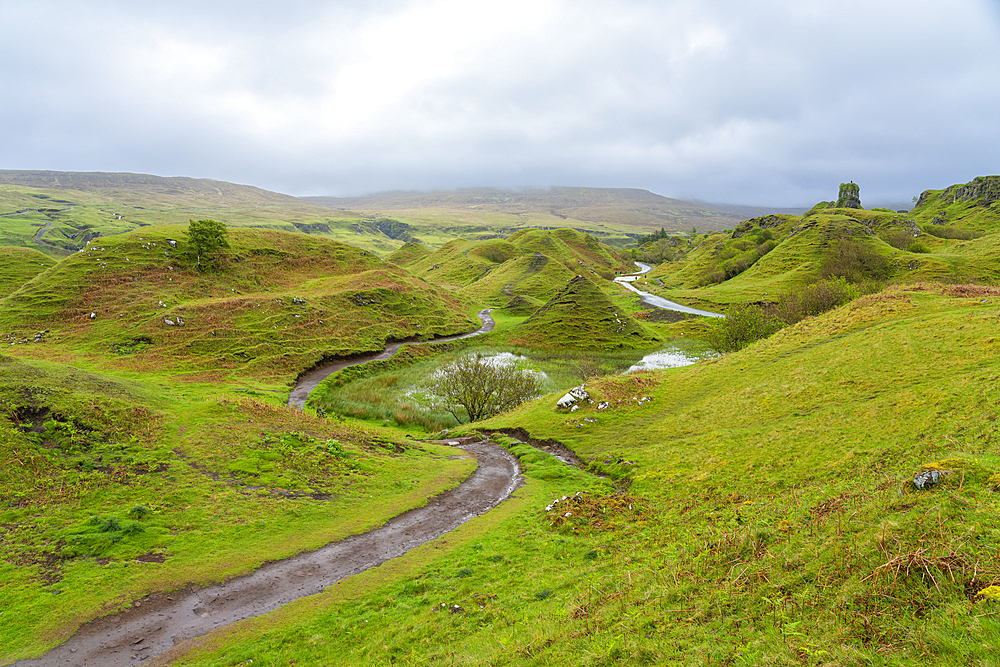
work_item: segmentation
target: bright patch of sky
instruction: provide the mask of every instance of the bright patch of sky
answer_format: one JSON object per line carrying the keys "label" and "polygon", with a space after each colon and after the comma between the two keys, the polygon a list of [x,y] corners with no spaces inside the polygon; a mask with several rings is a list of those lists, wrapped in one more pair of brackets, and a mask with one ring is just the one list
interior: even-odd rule
{"label": "bright patch of sky", "polygon": [[997,171],[996,147],[1000,141],[1000,12],[990,0],[844,0],[762,0],[758,2],[671,0],[399,0],[376,2],[260,2],[0,0],[0,84],[7,93],[0,109],[0,168],[138,172],[216,178],[296,194],[354,195],[390,189],[571,185],[646,188],[662,195],[722,202],[796,207],[832,197],[841,181],[859,182],[864,203],[905,202],[926,188],[940,188]]}

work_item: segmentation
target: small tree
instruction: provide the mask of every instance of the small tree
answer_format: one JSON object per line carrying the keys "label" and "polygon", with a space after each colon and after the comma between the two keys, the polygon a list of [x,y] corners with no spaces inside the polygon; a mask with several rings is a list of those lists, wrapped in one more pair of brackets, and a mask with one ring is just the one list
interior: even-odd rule
{"label": "small tree", "polygon": [[511,409],[538,395],[540,387],[539,379],[529,371],[518,368],[516,364],[500,362],[485,358],[480,353],[462,359],[440,370],[437,375],[437,383],[432,388],[432,393],[442,400],[444,406],[461,424],[463,411],[470,422],[480,420]]}
{"label": "small tree", "polygon": [[196,220],[191,220],[186,234],[189,245],[189,254],[196,262],[197,269],[202,270],[202,259],[206,259],[206,265],[211,265],[222,253],[223,249],[229,248],[227,237],[227,229],[224,223],[208,219]]}

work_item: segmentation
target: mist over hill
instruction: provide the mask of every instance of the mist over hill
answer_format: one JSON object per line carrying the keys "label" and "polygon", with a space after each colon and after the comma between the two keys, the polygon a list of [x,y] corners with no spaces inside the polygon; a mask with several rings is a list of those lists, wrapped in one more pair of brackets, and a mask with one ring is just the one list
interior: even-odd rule
{"label": "mist over hill", "polygon": [[307,201],[332,208],[384,214],[420,209],[462,210],[484,214],[492,213],[527,217],[544,215],[555,222],[573,220],[592,223],[605,223],[647,230],[664,228],[670,231],[688,231],[693,226],[705,231],[716,231],[729,228],[746,218],[773,212],[805,212],[798,209],[792,210],[736,205],[720,205],[686,201],[665,197],[642,189],[628,188],[551,187],[510,190],[491,188],[479,188],[444,191],[395,191],[348,198],[326,197],[302,197]]}

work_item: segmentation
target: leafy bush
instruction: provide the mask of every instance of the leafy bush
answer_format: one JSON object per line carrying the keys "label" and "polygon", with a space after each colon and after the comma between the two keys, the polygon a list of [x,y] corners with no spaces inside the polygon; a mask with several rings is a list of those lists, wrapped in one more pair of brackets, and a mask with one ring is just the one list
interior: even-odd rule
{"label": "leafy bush", "polygon": [[518,368],[516,364],[499,362],[476,354],[462,359],[440,370],[432,390],[442,401],[447,409],[461,424],[463,412],[469,421],[474,421],[507,411],[536,396],[540,389],[540,381],[532,372]]}
{"label": "leafy bush", "polygon": [[847,238],[842,238],[832,245],[823,259],[821,269],[821,275],[823,279],[838,278],[843,278],[852,283],[860,283],[873,280],[887,280],[891,274],[892,268],[888,259],[880,254],[873,245],[863,243]]}
{"label": "leafy bush", "polygon": [[907,249],[914,241],[913,235],[908,231],[904,229],[894,228],[889,228],[879,232],[878,236],[881,240],[895,248],[901,250]]}
{"label": "leafy bush", "polygon": [[717,351],[721,353],[737,351],[757,340],[770,336],[782,327],[782,322],[778,319],[770,308],[754,304],[749,304],[736,307],[728,313],[725,319],[719,319],[712,327],[708,334],[708,342]]}
{"label": "leafy bush", "polygon": [[776,317],[786,325],[790,325],[810,316],[815,316],[848,302],[861,294],[857,286],[848,283],[843,277],[830,280],[824,280],[783,294],[775,309]]}

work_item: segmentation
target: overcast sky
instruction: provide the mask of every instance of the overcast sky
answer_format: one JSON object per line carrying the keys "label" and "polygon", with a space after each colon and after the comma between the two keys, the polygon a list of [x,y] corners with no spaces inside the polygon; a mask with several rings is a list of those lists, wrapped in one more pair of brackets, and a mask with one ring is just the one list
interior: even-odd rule
{"label": "overcast sky", "polygon": [[717,202],[796,207],[834,198],[842,180],[860,183],[863,203],[906,202],[926,188],[941,188],[1000,170],[1000,3],[996,0],[777,0],[733,1],[617,0],[231,1],[92,1],[0,0],[0,168],[135,172],[220,179],[295,194],[357,195],[384,190],[567,185],[644,188],[666,196]]}

